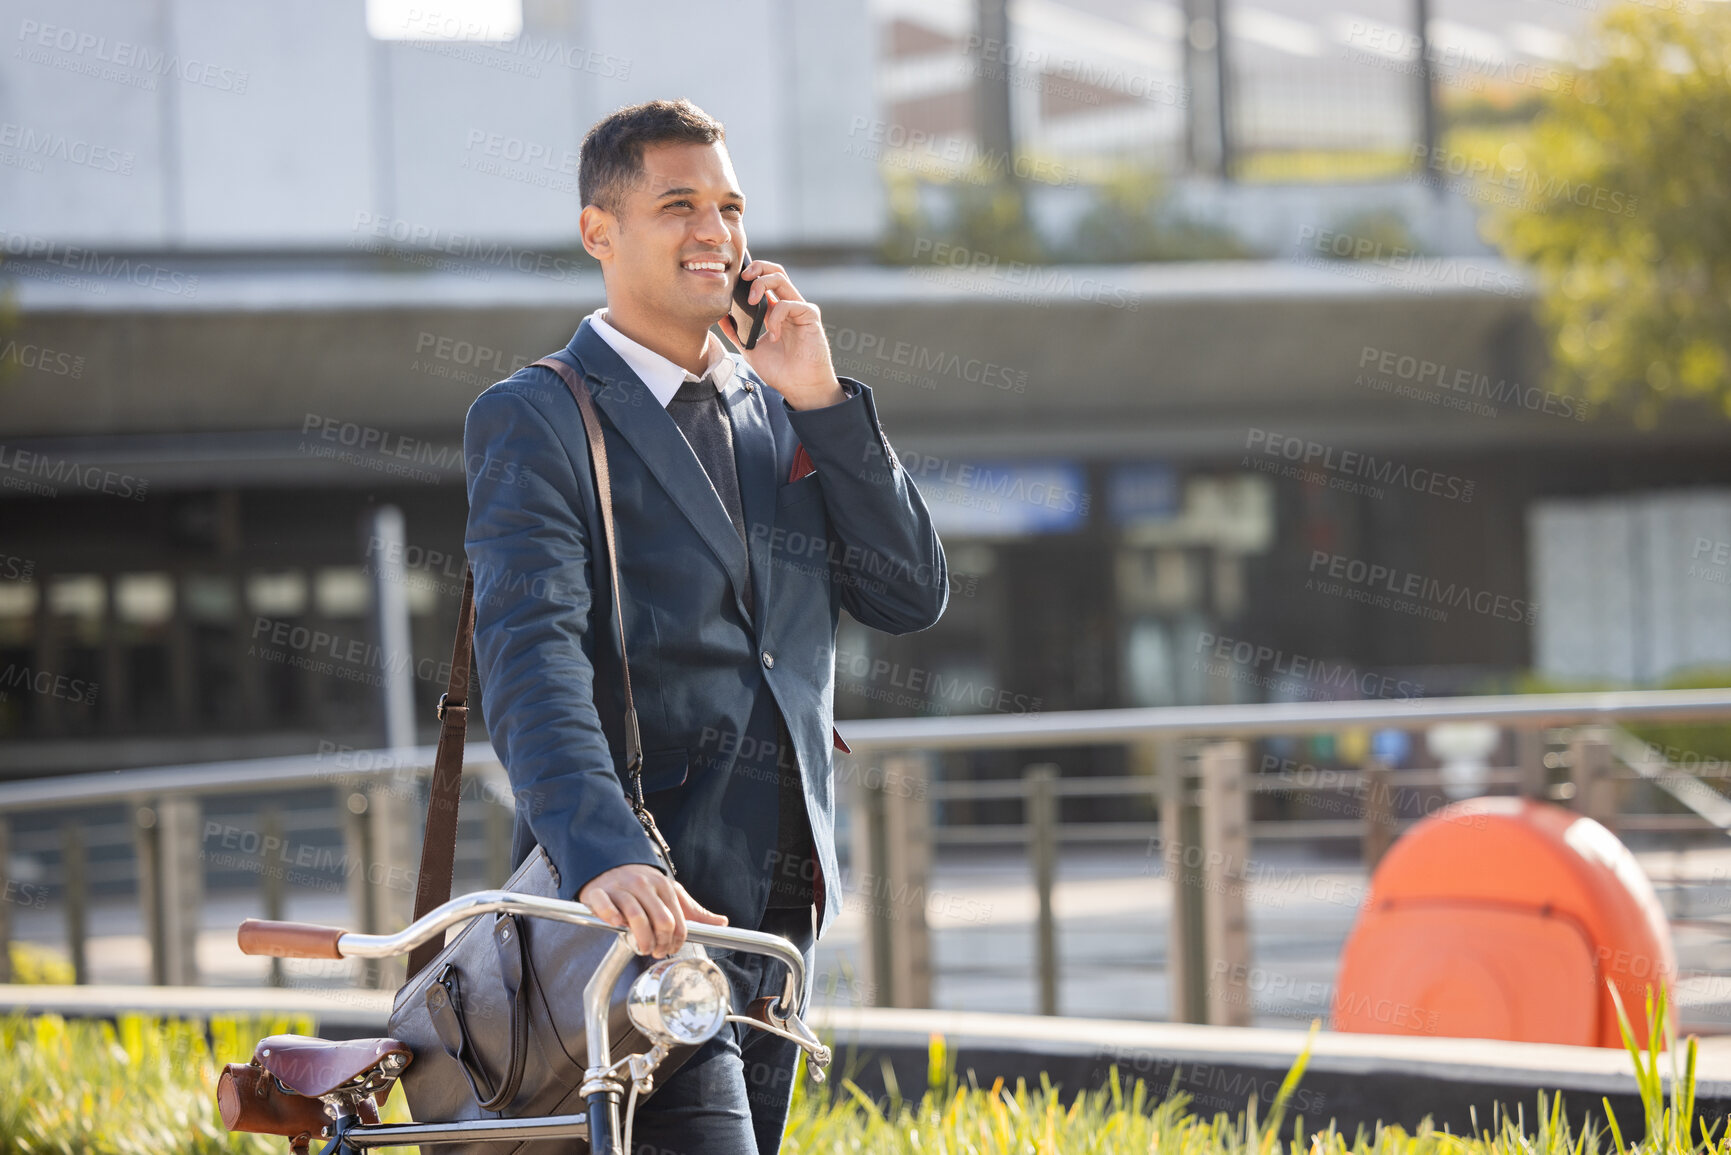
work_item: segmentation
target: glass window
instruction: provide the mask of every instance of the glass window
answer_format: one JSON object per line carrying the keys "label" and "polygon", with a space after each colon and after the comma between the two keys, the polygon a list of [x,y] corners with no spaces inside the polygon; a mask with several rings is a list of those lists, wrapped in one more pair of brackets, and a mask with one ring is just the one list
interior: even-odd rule
{"label": "glass window", "polygon": [[97,704],[102,682],[102,651],[107,613],[108,584],[103,576],[91,574],[53,575],[47,582],[48,611],[53,621],[52,648],[47,658],[37,657],[44,664],[40,673],[53,675],[53,686],[81,687],[74,692],[40,695],[32,707],[54,718],[60,732],[68,736],[83,736],[94,732],[99,719]]}
{"label": "glass window", "polygon": [[182,589],[187,617],[193,622],[210,623],[231,623],[237,616],[237,598],[232,579],[225,574],[186,574]]}
{"label": "glass window", "polygon": [[412,576],[404,581],[405,595],[409,611],[412,616],[425,616],[437,612],[441,602],[437,583],[426,579],[417,580]]}
{"label": "glass window", "polygon": [[257,572],[249,575],[246,580],[248,606],[253,613],[266,617],[277,618],[297,617],[305,614],[308,602],[308,583],[304,573],[297,571]]}
{"label": "glass window", "polygon": [[314,580],[315,602],[319,614],[328,618],[350,618],[363,617],[370,611],[372,596],[370,581],[360,567],[331,567],[318,570]]}
{"label": "glass window", "polygon": [[116,607],[119,620],[123,623],[136,626],[160,626],[172,620],[174,609],[174,590],[171,576],[164,573],[121,574],[116,580]]}
{"label": "glass window", "polygon": [[56,575],[49,581],[48,592],[49,613],[56,619],[62,643],[94,645],[99,644],[106,610],[106,583],[100,575]]}
{"label": "glass window", "polygon": [[1165,622],[1155,616],[1136,619],[1128,631],[1124,647],[1124,682],[1129,705],[1139,707],[1168,706],[1176,703],[1177,690],[1170,631]]}
{"label": "glass window", "polygon": [[[0,580],[0,674],[9,679],[32,664],[35,640],[35,617],[40,597],[39,587],[32,580]],[[22,735],[29,724],[33,704],[27,694],[0,691],[0,737],[10,738]]]}
{"label": "glass window", "polygon": [[40,595],[37,585],[29,580],[0,581],[0,646],[26,645],[34,634],[34,620]]}
{"label": "glass window", "polygon": [[305,657],[311,638],[297,651],[293,646],[304,637],[294,628],[304,626],[311,600],[308,578],[304,572],[292,570],[250,573],[246,579],[247,605],[256,618],[248,627],[252,641],[243,660],[258,663],[259,715],[265,724],[276,727],[313,724],[307,690],[308,675],[295,659]]}
{"label": "glass window", "polygon": [[125,693],[116,711],[122,725],[134,731],[168,731],[174,729],[173,673],[170,654],[175,603],[174,577],[169,573],[124,573],[115,578],[115,604],[124,686],[111,688],[110,693]]}
{"label": "glass window", "polygon": [[195,573],[185,575],[182,582],[185,616],[189,621],[194,692],[198,716],[203,723],[221,728],[241,724],[241,688],[236,665],[235,629],[240,597],[233,577],[226,574]]}

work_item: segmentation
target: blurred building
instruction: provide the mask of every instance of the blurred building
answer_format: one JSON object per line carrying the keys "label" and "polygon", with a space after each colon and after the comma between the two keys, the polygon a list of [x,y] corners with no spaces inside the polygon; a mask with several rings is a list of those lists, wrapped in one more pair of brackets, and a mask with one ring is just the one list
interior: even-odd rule
{"label": "blurred building", "polygon": [[[526,0],[451,32],[421,8],[347,3],[244,10],[200,0],[5,3],[0,13],[15,47],[0,63],[0,229],[10,312],[0,323],[0,605],[0,774],[21,775],[379,743],[382,670],[406,657],[379,644],[372,603],[380,565],[404,567],[421,734],[429,738],[462,577],[462,417],[476,393],[561,344],[602,297],[599,276],[576,243],[575,152],[585,127],[617,105],[684,94],[723,120],[751,208],[753,252],[788,259],[805,294],[823,306],[838,367],[878,390],[887,431],[938,520],[953,568],[950,610],[933,631],[894,640],[845,623],[837,668],[842,717],[1463,692],[1538,666],[1560,676],[1657,678],[1701,653],[1639,665],[1581,655],[1607,608],[1567,580],[1607,563],[1601,526],[1548,515],[1553,503],[1705,488],[1667,541],[1706,557],[1651,556],[1722,622],[1728,585],[1688,570],[1720,548],[1731,469],[1723,426],[1689,422],[1638,432],[1549,387],[1527,286],[1517,272],[1462,243],[1455,258],[1345,264],[1320,258],[1341,212],[1410,202],[1436,237],[1470,235],[1471,206],[1406,179],[1305,187],[1195,176],[1184,195],[1297,259],[1037,267],[918,234],[928,266],[875,265],[897,177],[984,150],[972,5],[771,4],[724,16],[711,6],[627,7]],[[1016,4],[1004,83],[1027,155],[1076,173],[1116,155],[1199,173],[1194,16],[1168,4]],[[1241,158],[1268,153],[1294,85],[1327,111],[1292,121],[1324,145],[1411,148],[1410,74],[1359,60],[1344,81],[1326,66],[1367,31],[1245,6],[1225,18],[1242,96],[1229,116]],[[1034,177],[1035,213],[1074,218],[1085,187]],[[371,528],[384,505],[405,514],[400,547]]]}

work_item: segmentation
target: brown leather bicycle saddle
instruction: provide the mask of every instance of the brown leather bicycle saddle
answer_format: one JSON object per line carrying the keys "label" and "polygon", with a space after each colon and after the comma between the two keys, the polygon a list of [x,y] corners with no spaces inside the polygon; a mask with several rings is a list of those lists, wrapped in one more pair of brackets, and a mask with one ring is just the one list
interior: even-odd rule
{"label": "brown leather bicycle saddle", "polygon": [[334,1041],[289,1034],[270,1036],[260,1040],[252,1059],[293,1092],[314,1098],[331,1093],[383,1064],[388,1075],[394,1077],[413,1059],[409,1048],[396,1039],[380,1038]]}

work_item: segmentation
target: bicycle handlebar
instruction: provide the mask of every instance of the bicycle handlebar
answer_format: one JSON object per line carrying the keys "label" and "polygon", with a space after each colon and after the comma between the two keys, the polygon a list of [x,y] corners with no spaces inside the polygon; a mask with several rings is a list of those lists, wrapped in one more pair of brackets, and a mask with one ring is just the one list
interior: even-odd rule
{"label": "bicycle handlebar", "polygon": [[[494,890],[474,892],[454,898],[392,935],[361,934],[318,924],[247,919],[239,927],[238,940],[242,953],[257,956],[322,959],[360,958],[381,959],[403,954],[460,923],[487,913],[502,912],[549,919],[626,935],[630,930],[606,923],[579,902]],[[759,931],[687,924],[687,941],[728,950],[739,950],[773,956],[788,966],[788,979],[776,1016],[783,1019],[804,1009],[797,1004],[805,987],[805,959],[786,939]]]}
{"label": "bicycle handlebar", "polygon": [[339,959],[344,957],[339,943],[345,932],[341,929],[317,924],[263,920],[249,918],[240,925],[237,937],[242,954],[286,958],[311,959]]}
{"label": "bicycle handlebar", "polygon": [[[359,934],[316,924],[246,919],[239,928],[238,943],[244,954],[291,958],[331,959],[352,958],[382,959],[406,953],[456,925],[491,912],[544,918],[609,931],[618,936],[583,990],[587,1020],[596,1027],[586,1035],[589,1062],[583,1086],[590,1112],[588,1132],[597,1151],[612,1153],[617,1150],[616,1114],[619,1078],[614,1074],[608,1025],[609,998],[631,954],[629,929],[607,924],[581,903],[496,890],[464,894],[439,906],[394,935]],[[730,1014],[726,1018],[769,1031],[797,1044],[812,1058],[808,1068],[814,1080],[821,1081],[832,1054],[804,1022],[805,958],[788,940],[765,932],[688,924],[687,940],[697,944],[767,955],[784,963],[788,972],[777,1010],[769,996],[755,1000],[744,1015]],[[636,1088],[638,1076],[633,1067],[632,1086]]]}

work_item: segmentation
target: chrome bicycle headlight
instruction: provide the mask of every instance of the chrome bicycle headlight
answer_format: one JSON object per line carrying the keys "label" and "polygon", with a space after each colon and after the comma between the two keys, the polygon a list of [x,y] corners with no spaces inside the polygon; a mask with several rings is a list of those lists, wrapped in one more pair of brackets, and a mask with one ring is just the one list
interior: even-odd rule
{"label": "chrome bicycle headlight", "polygon": [[723,974],[713,962],[701,956],[678,956],[655,963],[634,980],[627,998],[627,1011],[630,1022],[652,1039],[672,1045],[695,1045],[707,1041],[719,1031],[729,1010],[729,987]]}

